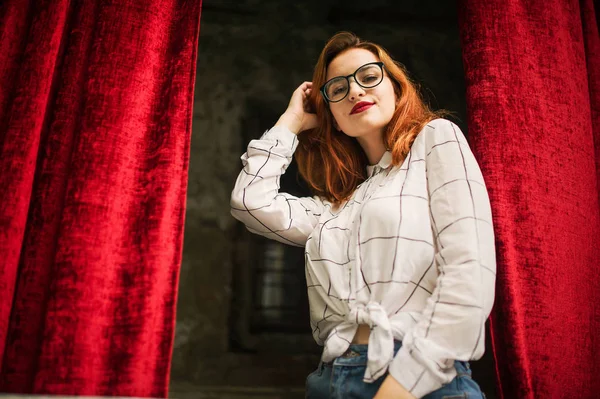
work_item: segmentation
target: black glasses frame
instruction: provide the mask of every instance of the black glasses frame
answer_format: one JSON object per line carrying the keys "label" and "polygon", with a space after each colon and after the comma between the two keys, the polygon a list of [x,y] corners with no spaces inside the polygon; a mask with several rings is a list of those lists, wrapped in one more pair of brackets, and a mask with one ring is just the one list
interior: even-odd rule
{"label": "black glasses frame", "polygon": [[[320,92],[324,99],[328,103],[336,103],[341,101],[345,99],[348,95],[350,91],[350,82],[349,78],[352,77],[357,84],[361,87],[367,89],[375,87],[379,85],[383,81],[384,75],[383,71],[384,69],[384,63],[380,61],[378,62],[372,62],[365,64],[361,66],[353,73],[349,75],[345,76],[338,76],[330,79],[321,86]],[[365,86],[359,83],[355,76],[357,72],[368,65],[378,65],[380,68],[382,73],[382,77],[380,81],[376,84],[372,86]],[[325,88],[329,82],[341,78],[346,78],[348,85],[348,89],[344,97],[339,100],[333,101],[329,99],[325,91]]]}

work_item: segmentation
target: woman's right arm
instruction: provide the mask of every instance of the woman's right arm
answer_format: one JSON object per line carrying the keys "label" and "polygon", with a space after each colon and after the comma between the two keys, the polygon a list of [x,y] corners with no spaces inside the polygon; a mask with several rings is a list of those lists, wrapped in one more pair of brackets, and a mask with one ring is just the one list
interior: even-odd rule
{"label": "woman's right arm", "polygon": [[274,127],[265,133],[260,139],[251,141],[245,154],[241,157],[243,168],[238,177],[231,195],[231,212],[234,217],[244,223],[250,231],[287,244],[298,246],[304,246],[308,237],[316,225],[324,207],[323,203],[320,199],[307,197],[298,198],[286,193],[279,193],[279,184],[280,178],[290,164],[294,152],[298,144],[297,133],[316,126],[316,117],[308,113],[305,106],[310,90],[310,82],[305,82],[294,91],[289,107]]}

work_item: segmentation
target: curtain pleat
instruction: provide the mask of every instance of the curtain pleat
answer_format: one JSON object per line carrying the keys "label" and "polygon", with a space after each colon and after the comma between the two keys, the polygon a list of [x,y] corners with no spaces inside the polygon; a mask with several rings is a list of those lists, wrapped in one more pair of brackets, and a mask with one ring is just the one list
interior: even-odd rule
{"label": "curtain pleat", "polygon": [[461,0],[459,4],[459,18],[467,92],[468,122],[470,140],[485,177],[492,204],[496,234],[498,267],[496,303],[491,317],[491,331],[500,395],[504,398],[595,398],[600,391],[598,331],[600,327],[600,295],[597,272],[600,261],[600,182],[599,79],[600,67],[598,30],[592,0],[495,0],[487,1]]}
{"label": "curtain pleat", "polygon": [[20,393],[166,397],[175,319],[175,305],[181,255],[201,1],[174,0],[98,1],[29,1],[9,0],[0,5],[0,244],[0,391]]}

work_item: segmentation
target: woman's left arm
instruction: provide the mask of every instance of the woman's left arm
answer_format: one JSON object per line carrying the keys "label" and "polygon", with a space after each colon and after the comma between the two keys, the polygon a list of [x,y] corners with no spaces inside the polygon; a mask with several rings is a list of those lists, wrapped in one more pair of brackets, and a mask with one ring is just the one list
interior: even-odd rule
{"label": "woman's left arm", "polygon": [[426,171],[432,229],[437,249],[432,267],[437,267],[439,272],[435,288],[428,300],[419,323],[404,336],[403,345],[390,365],[389,372],[396,381],[418,399],[452,380],[456,374],[454,360],[468,361],[480,359],[485,349],[485,323],[490,313],[494,300],[496,267],[494,234],[491,209],[486,186],[480,169],[461,130],[453,123],[444,119],[438,119],[429,123],[423,132],[426,161]]}

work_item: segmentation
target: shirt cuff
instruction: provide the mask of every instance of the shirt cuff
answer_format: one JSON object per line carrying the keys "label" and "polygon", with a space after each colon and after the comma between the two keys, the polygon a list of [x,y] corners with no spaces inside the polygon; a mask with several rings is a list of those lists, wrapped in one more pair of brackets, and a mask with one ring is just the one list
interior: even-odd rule
{"label": "shirt cuff", "polygon": [[[417,360],[415,356],[420,354],[417,350],[413,350],[411,355],[410,349],[405,346],[402,346],[391,363],[388,370],[390,375],[415,397],[420,398],[442,387],[444,383],[437,374],[431,371],[424,365],[424,361]],[[448,369],[445,373],[441,372],[447,377]],[[454,375],[456,373],[455,369],[452,367]]]}
{"label": "shirt cuff", "polygon": [[287,148],[294,152],[298,145],[298,140],[297,135],[293,133],[287,128],[283,126],[275,126],[269,130],[264,133],[261,139],[278,140],[281,145]]}

